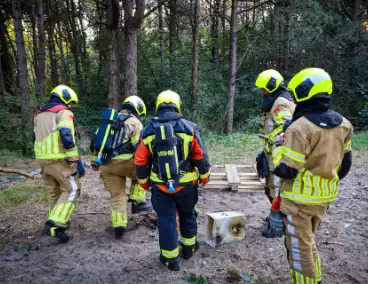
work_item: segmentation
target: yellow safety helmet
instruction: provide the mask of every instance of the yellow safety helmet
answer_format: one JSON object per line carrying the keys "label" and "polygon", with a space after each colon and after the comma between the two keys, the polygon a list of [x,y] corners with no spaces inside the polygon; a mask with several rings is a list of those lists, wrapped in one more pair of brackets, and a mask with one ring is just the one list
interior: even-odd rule
{"label": "yellow safety helmet", "polygon": [[124,100],[122,105],[122,109],[126,109],[132,112],[132,113],[141,117],[145,117],[147,113],[145,104],[141,98],[137,96],[129,96]]}
{"label": "yellow safety helmet", "polygon": [[264,71],[257,76],[256,83],[255,82],[256,87],[267,90],[270,94],[271,93],[278,89],[280,85],[284,80],[283,76],[277,71],[273,69],[269,69],[269,70]]}
{"label": "yellow safety helmet", "polygon": [[333,87],[331,78],[328,73],[324,70],[320,68],[308,68],[304,69],[295,75],[291,80],[288,85],[288,87],[292,92],[295,98],[296,102],[300,102],[305,101],[310,99],[314,96],[318,94],[323,93],[331,94]]}
{"label": "yellow safety helmet", "polygon": [[181,102],[180,97],[176,92],[169,90],[167,90],[160,93],[157,98],[156,105],[156,111],[157,113],[159,109],[163,104],[170,105],[171,105],[175,107],[180,114],[181,112]]}
{"label": "yellow safety helmet", "polygon": [[77,94],[69,87],[65,85],[58,85],[58,86],[54,88],[51,92],[51,96],[55,96],[57,97],[63,102],[67,105],[74,104],[78,104],[79,100]]}

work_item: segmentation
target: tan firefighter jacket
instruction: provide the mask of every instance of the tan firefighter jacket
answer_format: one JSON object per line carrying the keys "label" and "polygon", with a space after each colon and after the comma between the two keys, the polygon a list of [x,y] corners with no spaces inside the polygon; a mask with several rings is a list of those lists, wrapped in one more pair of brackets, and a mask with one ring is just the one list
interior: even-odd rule
{"label": "tan firefighter jacket", "polygon": [[79,156],[76,144],[74,116],[71,110],[63,106],[58,105],[49,109],[38,112],[34,119],[34,132],[35,136],[34,149],[36,159],[44,160],[55,159],[78,158]]}
{"label": "tan firefighter jacket", "polygon": [[304,117],[300,117],[289,126],[285,134],[286,138],[283,146],[277,148],[278,151],[273,151],[275,169],[281,162],[299,171],[295,179],[286,179],[282,181],[281,192],[281,196],[299,203],[312,204],[317,204],[330,203],[335,201],[338,195],[338,185],[339,181],[338,172],[342,162],[345,153],[351,151],[351,139],[353,128],[351,124],[347,119],[343,118],[342,122],[338,127],[327,129],[321,128]]}
{"label": "tan firefighter jacket", "polygon": [[281,96],[275,100],[275,101],[270,112],[265,112],[261,118],[260,124],[261,128],[261,134],[265,137],[260,140],[264,146],[264,150],[267,154],[271,154],[273,144],[275,143],[277,135],[284,131],[283,130],[284,125],[287,120],[291,120],[295,109],[295,103]]}

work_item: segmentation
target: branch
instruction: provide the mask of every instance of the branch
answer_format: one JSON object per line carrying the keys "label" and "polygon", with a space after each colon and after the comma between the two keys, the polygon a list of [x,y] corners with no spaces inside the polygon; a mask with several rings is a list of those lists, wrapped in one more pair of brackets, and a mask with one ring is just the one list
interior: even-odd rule
{"label": "branch", "polygon": [[139,29],[144,18],[145,2],[144,0],[136,0],[136,10],[134,14],[134,16],[129,19],[129,23],[131,28],[136,30]]}
{"label": "branch", "polygon": [[148,16],[158,9],[161,4],[158,5],[154,7],[145,14],[144,13],[143,19],[147,18]]}
{"label": "branch", "polygon": [[342,0],[340,0],[340,4],[345,13],[345,15],[349,17],[351,21],[353,18],[352,16],[346,8],[345,5]]}
{"label": "branch", "polygon": [[24,172],[19,170],[14,169],[10,169],[0,168],[0,172],[9,173],[13,173],[24,176],[28,178],[33,178],[34,176],[33,174]]}
{"label": "branch", "polygon": [[256,5],[252,6],[254,7],[248,8],[237,12],[239,13],[236,14],[240,15],[240,14],[254,10],[264,5],[264,4],[273,3],[272,1],[264,1],[266,2],[261,2]]}

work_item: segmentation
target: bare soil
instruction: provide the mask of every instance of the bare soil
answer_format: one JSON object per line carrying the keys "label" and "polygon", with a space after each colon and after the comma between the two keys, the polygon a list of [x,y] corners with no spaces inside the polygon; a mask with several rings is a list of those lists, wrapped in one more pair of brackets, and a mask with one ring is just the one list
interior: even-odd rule
{"label": "bare soil", "polygon": [[[181,279],[186,271],[204,275],[210,283],[230,283],[227,275],[230,271],[238,269],[243,273],[250,275],[252,279],[265,279],[255,283],[289,283],[289,273],[283,239],[264,239],[261,235],[269,209],[269,204],[263,193],[234,193],[211,190],[201,191],[198,207],[199,211],[199,239],[202,246],[192,259],[181,262],[182,270],[176,273],[168,271],[158,260],[159,250],[157,229],[152,228],[149,216],[131,216],[127,232],[122,240],[115,240],[110,230],[106,229],[110,224],[107,202],[109,195],[104,189],[97,173],[88,170],[88,174],[83,181],[83,191],[78,204],[77,210],[72,219],[70,233],[73,237],[67,244],[59,244],[52,238],[40,235],[45,220],[47,208],[46,204],[24,204],[0,210],[0,283],[163,283],[188,283]],[[325,220],[317,232],[316,241],[322,258],[324,269],[323,283],[368,283],[368,186],[367,165],[358,158],[358,162],[349,175],[341,184],[340,198],[335,204],[331,205]],[[241,242],[224,245],[214,249],[204,243],[205,221],[206,213],[232,210],[246,213],[246,237]],[[17,261],[6,261],[5,257],[17,248],[23,248],[27,246],[27,255]]]}

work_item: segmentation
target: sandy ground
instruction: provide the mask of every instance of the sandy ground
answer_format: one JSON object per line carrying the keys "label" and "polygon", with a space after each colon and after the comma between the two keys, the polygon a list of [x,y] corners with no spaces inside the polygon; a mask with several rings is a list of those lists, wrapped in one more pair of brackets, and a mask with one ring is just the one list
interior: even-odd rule
{"label": "sandy ground", "polygon": [[[260,237],[269,208],[266,198],[262,193],[233,193],[211,190],[201,191],[199,201],[199,239],[202,246],[192,259],[181,262],[182,270],[177,273],[169,271],[158,262],[159,251],[157,230],[151,227],[147,216],[134,216],[129,223],[128,231],[122,240],[115,240],[109,231],[110,219],[108,212],[107,201],[109,194],[105,191],[97,173],[88,170],[88,174],[83,182],[83,190],[76,213],[73,217],[70,233],[73,237],[67,244],[58,244],[55,240],[40,234],[46,215],[46,204],[25,204],[1,211],[0,218],[0,283],[188,283],[181,279],[186,271],[204,275],[210,283],[230,283],[226,276],[229,270],[236,268],[256,279],[262,278],[268,281],[259,283],[288,283],[289,275],[283,239],[265,239]],[[316,240],[324,266],[324,283],[368,283],[368,188],[367,165],[362,162],[353,168],[350,174],[341,184],[341,192],[339,200],[330,207],[325,221],[318,231]],[[234,210],[246,213],[246,235],[244,241],[225,245],[214,249],[204,243],[205,217],[207,212],[231,211]],[[28,246],[28,255],[18,261],[6,261],[5,257],[16,248]]]}

